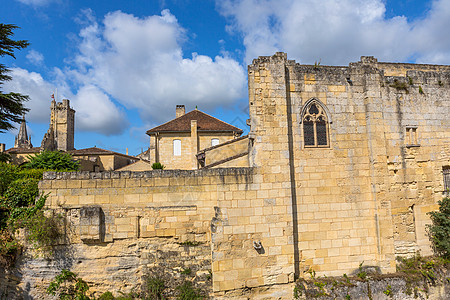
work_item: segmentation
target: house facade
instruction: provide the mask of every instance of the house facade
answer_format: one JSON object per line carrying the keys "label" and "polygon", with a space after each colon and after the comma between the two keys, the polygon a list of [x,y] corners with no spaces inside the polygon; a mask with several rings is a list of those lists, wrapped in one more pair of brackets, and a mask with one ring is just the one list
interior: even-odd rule
{"label": "house facade", "polygon": [[202,149],[209,148],[237,138],[243,133],[243,130],[222,121],[196,109],[185,114],[185,105],[177,105],[176,110],[176,118],[170,121],[151,129],[146,132],[150,137],[150,147],[148,151],[148,158],[151,163],[158,162],[162,164],[169,169],[199,169],[200,165],[197,159],[197,153]]}

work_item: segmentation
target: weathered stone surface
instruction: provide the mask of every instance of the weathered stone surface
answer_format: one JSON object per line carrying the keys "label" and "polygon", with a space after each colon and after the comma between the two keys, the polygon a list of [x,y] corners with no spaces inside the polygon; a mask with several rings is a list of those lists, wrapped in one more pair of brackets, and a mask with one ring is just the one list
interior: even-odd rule
{"label": "weathered stone surface", "polygon": [[[63,268],[71,270],[90,285],[90,292],[97,297],[107,291],[111,291],[114,295],[119,296],[119,292],[128,293],[134,290],[139,292],[142,283],[150,276],[155,276],[164,280],[167,286],[174,288],[185,280],[193,281],[196,287],[204,290],[207,294],[211,292],[211,280],[210,247],[207,243],[194,246],[183,246],[174,238],[140,238],[133,239],[120,240],[106,244],[90,244],[78,243],[55,247],[54,256],[47,258],[33,258],[29,256],[23,256],[16,264],[16,268],[10,271],[0,270],[0,293],[1,299],[52,299],[45,291],[51,281]],[[191,269],[190,274],[182,274],[181,271]],[[174,296],[173,293],[166,296]]]}

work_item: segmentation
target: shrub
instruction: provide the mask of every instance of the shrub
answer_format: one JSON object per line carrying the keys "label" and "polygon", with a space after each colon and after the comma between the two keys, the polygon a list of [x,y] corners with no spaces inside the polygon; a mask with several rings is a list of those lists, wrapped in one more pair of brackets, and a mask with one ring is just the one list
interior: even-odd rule
{"label": "shrub", "polygon": [[100,296],[98,299],[99,300],[114,300],[116,299],[111,292],[107,291],[109,292],[106,292],[101,295]]}
{"label": "shrub", "polygon": [[17,178],[20,179],[26,179],[31,178],[35,179],[42,180],[44,170],[42,169],[19,169],[17,172]]}
{"label": "shrub", "polygon": [[151,169],[164,169],[165,167],[165,166],[158,162],[154,163],[153,163],[151,167],[153,168]]}
{"label": "shrub", "polygon": [[55,278],[50,284],[47,289],[47,293],[50,295],[57,296],[61,299],[67,299],[88,300],[90,299],[86,294],[89,289],[88,285],[82,278],[78,278],[76,274],[65,269],[62,269],[60,274],[58,274]]}
{"label": "shrub", "polygon": [[33,245],[36,248],[46,252],[51,252],[51,246],[56,244],[58,240],[61,235],[59,229],[58,218],[53,216],[51,217],[46,217],[43,211],[39,210],[32,216],[25,220],[26,235],[27,241]]}
{"label": "shrub", "polygon": [[36,198],[39,194],[38,184],[39,180],[32,178],[26,178],[24,179],[19,179],[12,182],[4,194],[2,199],[0,199],[0,206],[6,207],[12,209],[18,207],[25,207],[34,204]]}
{"label": "shrub", "polygon": [[178,294],[177,299],[182,300],[190,300],[203,299],[205,298],[202,294],[200,290],[197,289],[192,286],[192,282],[188,281],[184,281],[182,285],[177,287]]}
{"label": "shrub", "polygon": [[429,212],[432,224],[427,225],[427,229],[430,240],[432,242],[433,248],[436,254],[448,259],[450,259],[450,198],[447,197],[438,202],[439,206],[439,211]]}
{"label": "shrub", "polygon": [[0,162],[4,162],[5,163],[10,161],[11,160],[11,156],[7,153],[3,152],[0,152]]}
{"label": "shrub", "polygon": [[394,79],[394,81],[390,86],[398,90],[404,90],[407,94],[408,92],[408,87],[406,83],[407,82],[401,82],[396,79]]}
{"label": "shrub", "polygon": [[165,283],[160,277],[151,277],[147,279],[147,287],[148,291],[149,299],[155,299],[160,300],[158,299],[163,299],[163,292],[165,288],[166,288]]}
{"label": "shrub", "polygon": [[57,151],[44,151],[34,156],[28,156],[29,162],[25,164],[25,167],[30,169],[34,168],[35,169],[40,169],[62,171],[77,171],[79,168],[79,161],[74,161],[72,156],[68,153],[64,153]]}
{"label": "shrub", "polygon": [[18,241],[12,236],[8,230],[0,230],[0,263],[3,265],[7,266],[11,266],[14,262],[18,253],[19,253],[22,248],[22,247]]}
{"label": "shrub", "polygon": [[3,195],[4,193],[7,189],[11,182],[12,182],[18,178],[18,174],[19,170],[17,166],[6,163],[0,162],[0,195]]}

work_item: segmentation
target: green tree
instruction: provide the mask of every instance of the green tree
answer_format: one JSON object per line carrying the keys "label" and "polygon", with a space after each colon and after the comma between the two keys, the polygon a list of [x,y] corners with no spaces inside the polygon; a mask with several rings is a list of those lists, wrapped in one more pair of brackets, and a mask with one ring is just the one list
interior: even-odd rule
{"label": "green tree", "polygon": [[[10,71],[4,64],[0,64],[0,133],[8,130],[14,127],[12,123],[20,123],[22,120],[22,115],[29,110],[23,106],[23,102],[29,100],[28,96],[12,92],[6,94],[2,91],[1,87],[4,81],[8,81],[12,79],[7,73]],[[22,49],[29,45],[28,41],[24,40],[20,40],[16,41],[9,38],[14,35],[13,30],[18,28],[18,26],[11,24],[6,24],[0,23],[0,58],[6,55],[15,58],[14,51]]]}
{"label": "green tree", "polygon": [[25,168],[44,169],[48,170],[67,171],[77,171],[79,168],[79,162],[73,160],[73,156],[68,153],[65,153],[57,151],[45,151],[33,156],[28,156],[29,162],[25,164]]}
{"label": "green tree", "polygon": [[439,211],[429,212],[432,224],[427,225],[427,229],[429,234],[429,237],[432,243],[435,253],[446,258],[450,258],[450,198],[447,197],[438,202],[439,206]]}

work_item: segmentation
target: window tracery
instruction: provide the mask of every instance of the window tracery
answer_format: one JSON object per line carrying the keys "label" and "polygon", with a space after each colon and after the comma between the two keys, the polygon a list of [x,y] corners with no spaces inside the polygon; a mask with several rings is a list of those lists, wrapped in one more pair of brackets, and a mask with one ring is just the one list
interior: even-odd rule
{"label": "window tracery", "polygon": [[329,122],[326,111],[322,106],[316,99],[307,103],[306,107],[303,111],[302,121],[303,127],[304,143],[305,147],[329,147],[329,140],[328,136],[329,126],[328,127]]}

